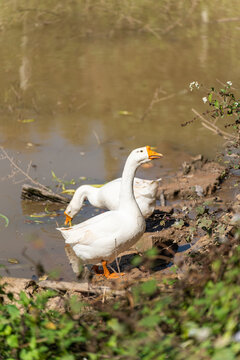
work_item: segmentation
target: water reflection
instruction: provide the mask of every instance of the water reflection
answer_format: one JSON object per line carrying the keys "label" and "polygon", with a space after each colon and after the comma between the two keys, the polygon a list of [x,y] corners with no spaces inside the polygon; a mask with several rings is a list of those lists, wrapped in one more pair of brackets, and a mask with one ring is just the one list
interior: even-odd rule
{"label": "water reflection", "polygon": [[20,87],[20,88],[22,91],[26,91],[29,86],[29,83],[31,75],[30,61],[27,54],[27,50],[28,38],[25,34],[24,36],[23,34],[21,43],[22,53],[22,61],[21,65],[19,69]]}
{"label": "water reflection", "polygon": [[[130,151],[134,148],[148,144],[155,146],[165,155],[161,163],[148,170],[139,169],[138,176],[145,178],[156,178],[167,176],[192,155],[200,153],[212,158],[221,146],[223,140],[202,128],[198,122],[182,129],[181,124],[193,117],[191,108],[197,108],[201,112],[204,108],[201,92],[186,92],[191,81],[213,85],[216,78],[224,82],[230,80],[236,85],[240,80],[238,59],[240,58],[238,23],[210,23],[209,7],[203,7],[199,13],[199,25],[195,31],[186,31],[186,26],[159,39],[150,35],[123,33],[119,36],[105,37],[80,38],[78,31],[79,15],[72,10],[74,25],[62,20],[55,13],[49,14],[48,24],[40,26],[40,20],[31,23],[31,13],[21,27],[14,27],[1,33],[0,42],[1,49],[0,70],[0,142],[24,169],[31,160],[37,167],[31,170],[31,175],[46,185],[52,185],[51,169],[60,177],[67,179],[86,177],[86,182],[103,183],[121,175],[124,162]],[[17,257],[31,236],[41,237],[49,255],[44,260],[47,266],[62,264],[62,270],[68,272],[65,266],[63,243],[55,237],[55,220],[38,226],[25,223],[26,215],[36,210],[31,206],[21,208],[20,200],[21,184],[15,185],[10,181],[1,181],[1,211],[10,218],[9,228],[1,230],[3,242],[1,249],[2,256]],[[165,100],[155,103],[142,121],[142,116],[149,107],[156,91],[160,87]],[[9,165],[0,160],[0,178],[6,177],[9,172]],[[31,254],[37,258],[42,257],[31,248]],[[33,123],[24,123],[20,120],[33,119]],[[12,10],[16,11],[16,3],[12,2]],[[38,14],[39,20],[44,12],[43,9]]]}

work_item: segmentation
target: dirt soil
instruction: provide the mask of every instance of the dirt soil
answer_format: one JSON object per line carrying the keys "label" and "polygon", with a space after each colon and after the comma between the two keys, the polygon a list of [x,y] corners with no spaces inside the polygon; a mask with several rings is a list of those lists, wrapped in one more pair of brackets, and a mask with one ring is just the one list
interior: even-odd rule
{"label": "dirt soil", "polygon": [[[27,279],[1,278],[0,283],[8,283],[7,288],[17,295],[22,289],[31,295],[44,287],[52,286],[59,290],[62,285],[62,292],[66,298],[75,293],[94,302],[99,295],[105,297],[120,294],[116,292],[127,288],[138,281],[143,281],[153,277],[159,281],[160,286],[164,286],[164,279],[184,278],[189,273],[189,269],[203,271],[199,258],[203,255],[207,255],[209,247],[231,240],[234,235],[234,219],[240,211],[239,178],[229,174],[223,166],[217,163],[205,161],[202,156],[198,156],[189,163],[184,163],[182,169],[170,179],[163,180],[159,188],[159,196],[161,205],[157,207],[152,216],[147,219],[147,228],[145,233],[138,243],[128,251],[123,253],[110,267],[115,271],[125,272],[125,276],[118,280],[106,280],[101,276],[94,275],[91,271],[85,269],[84,278],[71,283],[54,282],[51,286],[49,282],[43,283],[36,283]],[[53,299],[49,306],[58,308],[63,306],[64,299],[62,295]],[[78,268],[76,264],[76,260],[71,254],[67,253],[74,272],[77,273]],[[136,266],[131,263],[137,254],[141,262]],[[148,253],[153,247],[157,250],[153,253]],[[91,290],[87,291],[85,286],[91,286]],[[77,286],[81,286],[86,290],[81,291]]]}

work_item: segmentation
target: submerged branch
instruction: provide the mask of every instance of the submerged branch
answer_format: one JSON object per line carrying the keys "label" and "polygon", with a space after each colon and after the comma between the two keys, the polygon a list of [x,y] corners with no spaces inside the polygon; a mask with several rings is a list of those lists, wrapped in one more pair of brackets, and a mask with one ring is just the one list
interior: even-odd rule
{"label": "submerged branch", "polygon": [[26,184],[25,183],[22,187],[21,199],[25,200],[42,201],[47,201],[64,204],[69,203],[70,200],[68,198],[58,194],[56,194],[49,189],[45,189],[30,185]]}
{"label": "submerged branch", "polygon": [[17,183],[27,180],[26,179],[30,181],[33,185],[24,184],[22,187],[22,191],[21,198],[25,200],[44,201],[49,201],[53,202],[64,203],[65,204],[69,202],[68,198],[61,195],[55,193],[50,189],[32,178],[29,174],[30,166],[31,166],[31,162],[28,164],[27,171],[22,170],[13,159],[8,154],[2,146],[0,146],[0,151],[1,151],[3,155],[0,159],[7,159],[10,163],[14,170],[13,171],[13,175],[14,177],[17,173],[21,173],[24,177],[25,178]]}
{"label": "submerged branch", "polygon": [[15,169],[16,170],[19,172],[27,179],[32,183],[39,187],[39,188],[43,189],[47,191],[51,191],[48,188],[32,178],[28,173],[29,170],[26,172],[19,167],[13,159],[13,157],[12,159],[1,145],[0,148],[0,149],[2,153],[3,153],[5,157]]}
{"label": "submerged branch", "polygon": [[161,93],[165,93],[162,89],[161,87],[157,88],[156,88],[151,101],[150,103],[144,112],[140,119],[142,122],[151,111],[154,105],[159,102],[171,99],[172,98],[176,95],[175,93],[171,94],[161,97],[159,97],[160,92]]}

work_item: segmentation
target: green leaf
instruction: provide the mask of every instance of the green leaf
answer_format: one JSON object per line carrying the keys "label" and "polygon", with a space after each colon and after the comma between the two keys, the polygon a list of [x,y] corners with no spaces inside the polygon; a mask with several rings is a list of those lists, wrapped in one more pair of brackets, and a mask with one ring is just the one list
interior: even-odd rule
{"label": "green leaf", "polygon": [[201,215],[204,214],[205,210],[206,210],[205,206],[197,206],[196,209],[197,215]]}
{"label": "green leaf", "polygon": [[119,115],[128,116],[132,115],[132,112],[130,112],[126,110],[122,110],[118,112]]}
{"label": "green leaf", "polygon": [[107,323],[108,327],[114,331],[115,333],[120,334],[124,333],[124,329],[125,329],[124,325],[119,323],[118,319],[114,318],[110,319]]}
{"label": "green leaf", "polygon": [[210,102],[211,104],[213,94],[211,92],[208,97],[209,104]]}
{"label": "green leaf", "polygon": [[143,293],[147,295],[151,295],[155,293],[157,289],[157,281],[154,279],[150,280],[149,280],[141,284],[141,289]]}
{"label": "green leaf", "polygon": [[133,266],[137,266],[141,264],[142,260],[142,257],[138,255],[134,256],[134,257],[131,262]]}
{"label": "green leaf", "polygon": [[8,260],[7,261],[12,264],[18,264],[19,262],[17,259],[13,258],[8,258]]}
{"label": "green leaf", "polygon": [[212,224],[212,220],[205,217],[203,218],[198,222],[198,226],[201,228],[206,227],[204,228],[209,229]]}
{"label": "green leaf", "polygon": [[51,171],[52,177],[55,181],[57,178],[53,170]]}
{"label": "green leaf", "polygon": [[9,325],[7,325],[4,330],[3,332],[5,336],[9,336],[12,332],[12,327]]}
{"label": "green leaf", "polygon": [[145,253],[147,257],[151,259],[151,258],[153,259],[158,255],[158,251],[157,248],[154,247],[146,251],[146,253]]}
{"label": "green leaf", "polygon": [[15,334],[8,336],[7,339],[7,343],[10,347],[15,348],[19,347],[18,346],[18,340],[17,335],[13,335]]}
{"label": "green leaf", "polygon": [[176,220],[176,221],[173,225],[173,227],[180,229],[184,226],[184,222],[181,218],[180,220]]}
{"label": "green leaf", "polygon": [[77,191],[74,189],[66,189],[61,192],[63,194],[75,195],[73,194]]}
{"label": "green leaf", "polygon": [[156,327],[154,326],[158,325],[160,319],[159,316],[155,315],[150,315],[145,317],[141,320],[140,320],[139,324],[142,326],[147,327]]}
{"label": "green leaf", "polygon": [[219,109],[219,101],[217,100],[215,100],[214,104],[215,108]]}
{"label": "green leaf", "polygon": [[9,220],[5,215],[1,214],[0,213],[0,217],[2,217],[5,221],[5,226],[6,228],[9,224]]}
{"label": "green leaf", "polygon": [[37,349],[31,350],[30,351],[25,349],[22,349],[20,353],[20,359],[23,360],[33,360],[33,359],[35,360],[40,359],[39,355],[39,351]]}
{"label": "green leaf", "polygon": [[54,172],[54,171],[51,170],[52,178],[52,180],[59,182],[57,183],[62,183],[63,181],[59,178],[58,178]]}
{"label": "green leaf", "polygon": [[35,121],[35,119],[24,119],[22,120],[18,120],[18,122],[25,123],[30,123]]}
{"label": "green leaf", "polygon": [[73,355],[67,354],[68,355],[61,356],[61,360],[75,360],[75,357]]}
{"label": "green leaf", "polygon": [[6,304],[6,308],[8,312],[12,319],[14,319],[20,316],[20,312],[18,308],[14,305],[9,305],[11,304],[7,305]]}
{"label": "green leaf", "polygon": [[20,297],[20,301],[25,307],[29,305],[30,301],[30,299],[29,299],[24,291],[21,291],[19,297]]}
{"label": "green leaf", "polygon": [[236,359],[235,355],[232,349],[230,348],[227,348],[223,349],[218,349],[215,353],[211,358],[213,360],[232,360]]}
{"label": "green leaf", "polygon": [[76,314],[79,314],[83,306],[83,303],[79,301],[78,297],[75,295],[73,295],[70,299],[69,301],[70,305],[71,311]]}

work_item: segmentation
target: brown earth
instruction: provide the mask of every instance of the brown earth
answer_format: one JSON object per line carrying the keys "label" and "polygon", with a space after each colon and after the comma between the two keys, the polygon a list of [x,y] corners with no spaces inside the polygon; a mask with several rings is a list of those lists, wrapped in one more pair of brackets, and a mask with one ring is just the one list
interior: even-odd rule
{"label": "brown earth", "polygon": [[[119,294],[137,281],[143,281],[153,277],[159,281],[160,286],[164,286],[164,279],[184,278],[189,275],[189,269],[193,270],[202,271],[202,267],[198,256],[207,256],[209,247],[215,244],[230,240],[233,235],[234,226],[231,222],[234,214],[239,213],[240,205],[240,199],[236,185],[233,192],[228,190],[233,182],[239,184],[239,180],[228,174],[224,167],[214,162],[207,162],[200,155],[190,163],[183,163],[183,169],[170,179],[164,180],[159,188],[159,194],[162,205],[157,207],[154,213],[147,221],[147,228],[146,232],[137,244],[128,251],[122,254],[110,267],[116,272],[121,271],[125,272],[125,276],[118,280],[105,280],[102,276],[98,276],[89,271],[85,272],[85,279],[70,283],[42,281],[37,283],[26,279],[4,278],[0,279],[0,284],[7,283],[7,289],[11,291],[16,295],[23,290],[31,295],[36,291],[46,287],[61,289],[64,294],[51,300],[49,307],[63,307],[64,299],[75,293],[93,302],[100,298],[104,301],[109,296],[114,296]],[[76,258],[68,253],[69,259],[75,273],[77,273]],[[132,265],[132,260],[137,254],[142,262],[137,266]],[[156,253],[145,255],[152,247],[156,249]],[[216,225],[212,230],[208,221]],[[228,199],[225,198],[228,192]]]}

